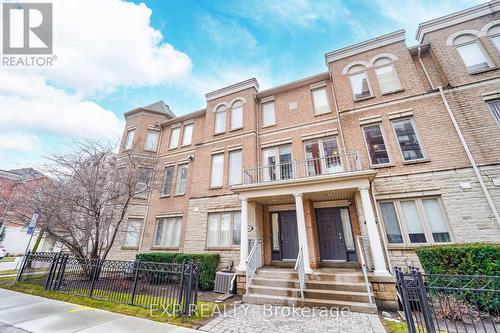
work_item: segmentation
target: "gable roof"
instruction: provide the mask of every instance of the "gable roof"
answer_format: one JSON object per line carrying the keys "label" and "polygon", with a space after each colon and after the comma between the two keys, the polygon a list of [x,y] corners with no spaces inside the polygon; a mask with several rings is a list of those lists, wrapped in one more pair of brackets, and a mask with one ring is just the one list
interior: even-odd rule
{"label": "gable roof", "polygon": [[150,112],[164,116],[169,119],[176,118],[176,116],[172,111],[168,105],[162,100],[153,103],[145,106],[139,107],[130,111],[124,113],[125,118],[139,112],[143,111]]}

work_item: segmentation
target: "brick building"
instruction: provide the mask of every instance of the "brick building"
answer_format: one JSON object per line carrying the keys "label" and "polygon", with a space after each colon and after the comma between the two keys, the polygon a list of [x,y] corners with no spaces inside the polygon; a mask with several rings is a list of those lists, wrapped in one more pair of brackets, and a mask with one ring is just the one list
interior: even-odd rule
{"label": "brick building", "polygon": [[159,102],[127,112],[121,150],[133,150],[134,154],[157,158],[162,168],[160,189],[150,191],[148,198],[137,199],[128,216],[128,223],[113,253],[115,258],[132,259],[137,252],[157,251],[220,252],[223,266],[233,262],[240,273],[239,288],[244,287],[247,256],[254,246],[266,266],[285,267],[281,270],[259,269],[247,297],[246,301],[292,303],[297,301],[294,275],[286,266],[293,268],[298,258],[310,280],[336,282],[335,274],[344,274],[338,295],[319,296],[310,290],[309,303],[313,304],[320,299],[351,301],[350,307],[372,312],[373,307],[363,305],[367,294],[362,294],[360,264],[365,257],[378,305],[390,305],[394,298],[390,273],[392,266],[420,265],[413,249],[421,245],[469,242],[500,242],[500,171],[500,1],[493,1],[420,24],[417,33],[418,46],[407,47],[405,31],[401,30],[330,52],[325,55],[327,70],[323,73],[261,91],[256,80],[250,79],[206,94],[206,109],[176,117],[165,103]]}

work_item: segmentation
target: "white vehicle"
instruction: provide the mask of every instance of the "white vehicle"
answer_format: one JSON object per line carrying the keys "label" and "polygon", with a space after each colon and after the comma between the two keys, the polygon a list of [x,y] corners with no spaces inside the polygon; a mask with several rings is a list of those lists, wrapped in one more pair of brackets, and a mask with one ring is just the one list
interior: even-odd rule
{"label": "white vehicle", "polygon": [[4,258],[5,257],[7,253],[6,249],[2,246],[0,246],[0,259]]}

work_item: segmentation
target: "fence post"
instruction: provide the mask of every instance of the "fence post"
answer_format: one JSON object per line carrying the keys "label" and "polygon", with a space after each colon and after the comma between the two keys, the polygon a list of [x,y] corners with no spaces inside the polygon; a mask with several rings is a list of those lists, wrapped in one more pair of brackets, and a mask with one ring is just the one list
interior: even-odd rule
{"label": "fence post", "polygon": [[133,263],[136,268],[134,276],[134,280],[132,292],[131,298],[130,305],[133,305],[134,303],[136,293],[138,278],[138,276],[140,269],[141,262],[137,260]]}
{"label": "fence post", "polygon": [[195,271],[194,294],[194,304],[197,304],[198,300],[199,281],[200,271],[200,263],[198,260],[195,266]]}
{"label": "fence post", "polygon": [[[101,263],[99,258],[97,259],[88,259],[90,264],[89,266],[91,267],[92,271],[92,273],[91,286],[89,290],[89,298],[92,298],[92,295],[94,290],[97,274],[98,268]],[[92,261],[95,261],[95,268],[94,265],[92,265]]]}
{"label": "fence post", "polygon": [[54,289],[56,290],[60,290],[64,275],[68,258],[68,254],[64,254],[61,259],[61,264],[59,265],[59,269],[57,273],[56,278]]}
{"label": "fence post", "polygon": [[52,285],[54,274],[60,258],[61,252],[59,252],[53,257],[52,261],[48,276],[47,277],[44,290],[50,290]]}
{"label": "fence post", "polygon": [[180,287],[178,295],[178,300],[179,308],[183,307],[182,306],[183,295],[184,283],[184,279],[185,263],[183,262],[181,266],[181,272]]}
{"label": "fence post", "polygon": [[427,333],[435,333],[434,323],[430,307],[428,301],[427,293],[422,275],[418,268],[415,268],[412,270],[412,274],[416,283],[418,287],[417,292],[418,290],[418,296],[421,307],[422,315],[423,315]]}
{"label": "fence post", "polygon": [[400,267],[395,267],[396,281],[397,285],[397,289],[399,290],[401,301],[406,319],[407,324],[409,333],[416,333],[415,324],[413,320],[413,316],[410,303],[408,297],[408,292],[404,277],[404,273]]}
{"label": "fence post", "polygon": [[188,265],[188,274],[189,272],[187,283],[187,287],[185,291],[185,313],[188,318],[190,316],[191,308],[190,309],[193,287],[193,283],[192,279],[193,275],[193,262],[189,262]]}
{"label": "fence post", "polygon": [[18,283],[21,279],[23,273],[26,265],[27,260],[28,262],[28,258],[31,254],[31,252],[29,249],[28,251],[23,258],[20,269],[19,269],[18,273],[14,282],[14,284]]}

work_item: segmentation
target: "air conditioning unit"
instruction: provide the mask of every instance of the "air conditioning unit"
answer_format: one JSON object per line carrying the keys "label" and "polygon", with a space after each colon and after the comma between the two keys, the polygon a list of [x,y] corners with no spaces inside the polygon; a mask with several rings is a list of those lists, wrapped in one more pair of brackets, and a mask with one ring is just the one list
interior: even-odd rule
{"label": "air conditioning unit", "polygon": [[231,289],[231,285],[234,277],[235,276],[235,272],[230,272],[218,271],[215,278],[214,285],[214,292],[226,294],[226,293],[230,293]]}

